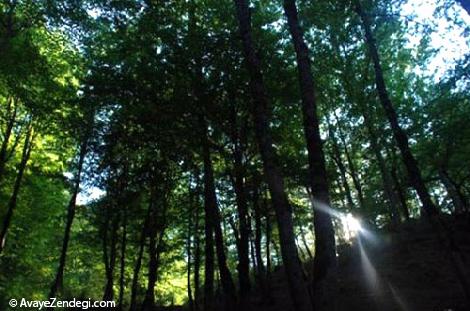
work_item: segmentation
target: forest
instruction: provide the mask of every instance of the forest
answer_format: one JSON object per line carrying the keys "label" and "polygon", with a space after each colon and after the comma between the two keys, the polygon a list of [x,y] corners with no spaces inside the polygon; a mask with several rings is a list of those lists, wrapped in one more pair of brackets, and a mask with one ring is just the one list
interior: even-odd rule
{"label": "forest", "polygon": [[22,298],[31,301],[62,300],[115,301],[114,308],[94,306],[88,309],[202,311],[449,310],[470,310],[470,0],[0,0],[0,310],[31,310],[19,304]]}

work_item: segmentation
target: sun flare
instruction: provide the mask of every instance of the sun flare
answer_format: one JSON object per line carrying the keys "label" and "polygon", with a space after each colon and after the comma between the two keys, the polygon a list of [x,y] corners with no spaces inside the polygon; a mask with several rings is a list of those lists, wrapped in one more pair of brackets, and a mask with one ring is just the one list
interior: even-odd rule
{"label": "sun flare", "polygon": [[360,221],[356,218],[350,213],[344,215],[342,215],[341,218],[342,223],[345,230],[345,234],[347,239],[351,239],[357,236],[358,232],[362,229]]}

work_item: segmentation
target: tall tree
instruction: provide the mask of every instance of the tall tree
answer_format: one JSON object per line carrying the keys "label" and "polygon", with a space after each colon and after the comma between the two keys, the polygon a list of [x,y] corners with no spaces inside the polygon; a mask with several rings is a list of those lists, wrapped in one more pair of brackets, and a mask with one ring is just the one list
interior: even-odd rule
{"label": "tall tree", "polygon": [[8,230],[10,226],[14,211],[16,209],[18,197],[23,179],[24,173],[26,169],[27,163],[30,157],[33,145],[34,138],[33,127],[33,122],[34,121],[30,120],[27,125],[27,130],[24,141],[22,154],[21,156],[21,160],[18,166],[18,171],[13,188],[13,191],[8,202],[7,208],[7,212],[5,216],[3,221],[3,225],[0,234],[0,254],[2,253],[5,247],[6,237]]}
{"label": "tall tree", "polygon": [[236,301],[236,297],[235,288],[232,277],[227,265],[224,243],[223,232],[221,226],[221,218],[216,196],[214,176],[209,143],[208,130],[206,121],[202,121],[203,127],[203,152],[204,174],[204,186],[205,208],[206,216],[205,221],[210,222],[213,231],[216,251],[217,261],[223,290],[227,300],[226,303],[227,307],[233,308]]}
{"label": "tall tree", "polygon": [[296,53],[300,87],[301,91],[304,133],[307,145],[309,165],[309,172],[310,184],[313,196],[315,239],[314,282],[314,302],[316,310],[332,310],[336,308],[335,298],[337,291],[337,269],[335,239],[331,216],[329,211],[331,207],[326,168],[320,132],[315,91],[308,48],[303,37],[303,32],[299,23],[295,0],[284,0],[284,9],[287,19],[289,28]]}
{"label": "tall tree", "polygon": [[231,107],[230,117],[231,129],[231,137],[233,145],[233,159],[234,163],[233,170],[234,172],[233,181],[236,197],[236,201],[238,213],[239,225],[239,230],[238,257],[239,257],[238,270],[240,293],[242,303],[250,289],[249,270],[249,236],[248,207],[246,188],[244,180],[246,170],[244,169],[243,156],[243,146],[238,127],[237,111],[235,105],[235,99],[231,99],[233,100]]}
{"label": "tall tree", "polygon": [[284,182],[279,169],[269,126],[268,112],[269,102],[265,86],[263,80],[260,61],[255,49],[251,32],[251,18],[249,6],[246,0],[234,0],[235,4],[239,26],[239,30],[242,42],[246,66],[250,77],[250,84],[253,100],[253,107],[252,107],[255,131],[259,150],[262,158],[265,176],[270,192],[278,223],[282,255],[283,260],[289,285],[290,292],[295,308],[300,311],[311,310],[312,306],[308,292],[307,287],[303,278],[303,272],[299,258],[294,235],[292,215],[292,210],[285,189]]}
{"label": "tall tree", "polygon": [[[81,142],[78,154],[78,159],[72,194],[67,208],[67,212],[64,235],[59,263],[59,265],[53,282],[49,294],[49,298],[56,297],[57,290],[61,288],[63,282],[63,278],[65,267],[68,247],[70,239],[71,230],[76,211],[75,212],[77,198],[80,188],[80,183],[85,159],[88,149],[88,144],[92,129],[92,124],[85,124],[86,131],[82,135],[82,142]],[[92,121],[93,115],[91,117],[88,121]]]}
{"label": "tall tree", "polygon": [[431,215],[437,213],[438,211],[429,194],[416,160],[411,151],[407,134],[402,128],[399,122],[398,116],[389,96],[376,43],[376,41],[372,31],[370,19],[361,4],[360,0],[354,0],[355,11],[361,19],[369,54],[373,63],[375,75],[375,81],[379,98],[391,127],[393,134],[401,153],[404,164],[407,170],[410,182],[415,189],[422,204],[423,211]]}

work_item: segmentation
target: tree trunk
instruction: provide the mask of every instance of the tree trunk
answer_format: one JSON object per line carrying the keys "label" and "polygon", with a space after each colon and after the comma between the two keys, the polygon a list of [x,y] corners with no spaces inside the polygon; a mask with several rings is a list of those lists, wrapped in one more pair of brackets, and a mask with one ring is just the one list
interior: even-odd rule
{"label": "tree trunk", "polygon": [[446,189],[448,194],[452,201],[454,208],[454,214],[458,215],[463,213],[466,212],[466,205],[461,193],[460,192],[457,186],[453,180],[450,177],[448,173],[444,168],[440,168],[439,171],[439,176]]}
{"label": "tree trunk", "polygon": [[256,180],[253,192],[253,206],[255,222],[255,235],[254,240],[255,256],[257,271],[257,277],[259,285],[262,289],[264,288],[265,278],[265,271],[263,259],[261,246],[262,234],[262,228],[261,213],[259,205],[259,186]]}
{"label": "tree trunk", "polygon": [[335,135],[333,130],[331,126],[329,126],[329,130],[330,140],[332,143],[333,150],[333,154],[332,157],[338,168],[340,172],[341,179],[344,189],[347,201],[349,206],[347,207],[351,210],[355,209],[354,208],[354,202],[352,198],[352,195],[350,187],[347,179],[346,170],[342,160],[340,151],[336,141]]}
{"label": "tree trunk", "polygon": [[79,192],[80,187],[81,175],[83,168],[84,160],[87,152],[89,135],[88,132],[84,137],[82,142],[80,146],[78,163],[73,192],[68,205],[66,222],[64,235],[59,263],[55,278],[50,289],[49,298],[55,298],[58,290],[62,288],[67,253],[71,230],[75,214],[77,196]]}
{"label": "tree trunk", "polygon": [[123,221],[122,230],[121,245],[120,266],[120,272],[119,289],[118,308],[123,311],[124,296],[125,266],[125,256],[127,240],[127,214],[125,209],[123,212]]}
{"label": "tree trunk", "polygon": [[226,299],[227,307],[233,307],[236,301],[235,288],[232,277],[227,265],[224,245],[223,234],[221,226],[221,217],[218,207],[215,189],[215,185],[208,136],[207,125],[203,119],[203,150],[204,172],[204,178],[206,221],[210,221],[214,234],[217,260],[222,286]]}
{"label": "tree trunk", "polygon": [[255,253],[254,237],[250,234],[250,251],[251,261],[255,271],[258,271],[257,268],[256,254]]}
{"label": "tree trunk", "polygon": [[347,162],[349,169],[349,175],[351,176],[353,183],[355,189],[357,193],[357,197],[359,202],[359,206],[364,209],[364,196],[362,190],[362,188],[356,168],[351,156],[345,136],[341,128],[341,126],[340,121],[338,117],[335,112],[336,121],[337,119],[338,129],[339,135],[341,143],[343,146],[344,153],[346,157]]}
{"label": "tree trunk", "polygon": [[204,293],[204,310],[209,311],[213,311],[214,307],[213,302],[214,304],[214,239],[212,222],[210,219],[210,208],[207,200],[206,187],[204,187],[204,201],[205,223],[205,247],[204,251],[205,255],[205,264]]}
{"label": "tree trunk", "polygon": [[316,310],[336,310],[337,276],[336,250],[333,226],[331,216],[328,212],[330,205],[330,200],[325,162],[317,114],[315,91],[309,56],[309,51],[303,37],[303,32],[299,25],[297,9],[295,0],[284,0],[284,10],[287,17],[289,29],[296,53],[302,102],[303,121],[308,153],[310,183],[313,196],[315,239],[314,282],[314,303]]}
{"label": "tree trunk", "polygon": [[433,215],[438,213],[438,210],[432,201],[422,177],[421,172],[411,151],[407,135],[401,127],[399,123],[397,114],[389,97],[385,82],[375,39],[372,32],[371,24],[367,15],[364,11],[359,0],[354,0],[355,10],[361,19],[365,33],[366,42],[368,46],[370,56],[374,65],[376,86],[379,98],[389,122],[395,139],[401,152],[402,158],[408,173],[409,180],[416,191],[421,202],[423,211],[428,214]]}
{"label": "tree trunk", "polygon": [[192,217],[194,202],[193,196],[194,196],[191,186],[191,177],[189,180],[189,185],[188,190],[189,194],[188,211],[188,220],[187,235],[186,242],[187,264],[187,287],[188,303],[190,311],[194,311],[194,302],[192,293],[191,278],[191,250],[192,244],[191,242],[192,228],[191,224],[193,220]]}
{"label": "tree trunk", "polygon": [[314,257],[307,242],[305,237],[305,233],[301,225],[299,223],[300,235],[302,242],[303,245],[306,250],[307,253],[310,260],[313,260],[314,258]]}
{"label": "tree trunk", "polygon": [[[213,222],[211,219],[211,207],[208,200],[209,194],[209,190],[206,184],[206,166],[204,163],[204,299],[203,306],[204,310],[210,311],[214,311],[214,233]],[[200,45],[198,44],[201,40],[197,30],[198,27],[196,19],[196,6],[194,1],[191,1],[188,13],[189,18],[188,25],[189,34],[192,39],[191,41],[194,45],[190,46],[193,50],[199,52],[193,57],[194,67],[194,76],[191,81],[196,104],[203,106],[206,104],[204,89],[204,76],[202,70],[202,59]],[[200,256],[199,252],[200,246],[198,236],[196,241],[195,268],[195,272],[196,302],[198,302],[199,295],[197,294],[199,290],[199,261]],[[205,117],[200,113],[199,118],[200,127],[202,138],[201,143],[204,147],[207,143]],[[203,152],[205,154],[205,146]]]}
{"label": "tree trunk", "polygon": [[[108,238],[109,226],[111,218],[112,213],[111,212],[111,204],[109,203],[105,206],[106,210],[105,215],[105,219],[103,224],[101,238],[102,236],[103,263],[104,261],[105,269],[105,275],[107,279],[108,277],[110,266],[110,264],[108,250]],[[106,294],[106,288],[105,290],[104,297]]]}
{"label": "tree trunk", "polygon": [[[271,242],[274,252],[273,257],[275,260],[275,266],[279,266],[280,264],[280,257],[282,256],[280,251],[279,248],[278,243],[277,245],[276,240],[272,239]],[[295,238],[294,239],[295,241]]]}
{"label": "tree trunk", "polygon": [[17,105],[14,105],[12,98],[10,97],[8,100],[7,108],[10,113],[11,109],[12,104],[14,106],[12,114],[11,115],[8,120],[6,127],[5,132],[3,136],[3,140],[0,151],[0,185],[4,177],[5,171],[5,167],[7,160],[7,151],[9,142],[14,125],[16,120],[17,110]]}
{"label": "tree trunk", "polygon": [[155,216],[150,218],[149,227],[149,246],[148,250],[149,254],[148,271],[148,275],[147,288],[145,296],[142,307],[142,311],[149,311],[154,309],[155,305],[155,288],[157,280],[159,261],[166,226],[165,222],[165,217],[167,204],[164,200],[163,205],[164,205],[161,216],[160,223],[157,223],[156,219],[157,217],[157,213],[155,213]]}
{"label": "tree trunk", "polygon": [[139,242],[139,246],[137,258],[134,268],[133,272],[133,276],[131,290],[131,295],[130,310],[137,310],[137,303],[136,299],[137,295],[137,290],[139,278],[139,274],[141,269],[143,255],[145,246],[145,242],[148,235],[150,218],[153,214],[154,204],[155,204],[153,194],[150,195],[150,200],[145,220],[142,229]]}
{"label": "tree trunk", "polygon": [[298,257],[298,252],[295,241],[292,216],[292,209],[285,191],[284,182],[279,169],[274,148],[268,119],[269,113],[268,109],[269,105],[267,94],[263,80],[260,61],[257,54],[252,40],[251,29],[251,18],[247,0],[234,0],[236,8],[240,34],[242,40],[244,56],[247,69],[250,76],[250,83],[253,100],[253,114],[255,131],[259,149],[263,163],[265,177],[270,191],[279,229],[282,255],[293,304],[295,309],[299,311],[310,311],[312,307],[307,287],[304,278],[301,264]]}
{"label": "tree trunk", "polygon": [[392,224],[396,227],[401,221],[400,218],[399,207],[400,203],[396,193],[393,188],[393,182],[391,177],[387,168],[378,143],[378,138],[370,118],[371,112],[363,111],[363,115],[366,126],[369,134],[371,146],[374,152],[379,168],[382,178],[384,189],[385,194],[389,201]]}
{"label": "tree trunk", "polygon": [[[115,214],[112,220],[111,244],[109,252],[109,256],[105,256],[110,259],[108,260],[106,272],[106,279],[107,279],[103,297],[102,301],[103,300],[113,300],[114,296],[114,292],[113,288],[114,284],[114,270],[116,262],[117,252],[116,248],[118,236],[119,218]],[[108,252],[107,247],[103,250],[107,253]],[[107,239],[107,235],[103,238]]]}
{"label": "tree trunk", "polygon": [[465,293],[467,303],[470,303],[470,286],[464,275],[463,262],[461,258],[462,253],[458,248],[450,232],[445,226],[439,216],[439,211],[432,201],[422,178],[421,172],[418,167],[417,163],[410,149],[407,135],[399,125],[398,118],[388,94],[382,70],[379,56],[375,40],[373,36],[369,19],[367,15],[363,10],[359,0],[354,0],[355,10],[362,20],[367,44],[369,48],[369,52],[374,64],[376,83],[378,95],[390,124],[396,141],[401,153],[406,168],[408,172],[408,176],[411,184],[415,189],[421,202],[423,214],[432,226],[433,232],[438,238],[442,245],[446,250],[460,284]]}
{"label": "tree trunk", "polygon": [[[198,199],[196,203],[195,223],[194,230],[195,241],[194,262],[194,309],[197,311],[199,310],[200,296],[200,256],[201,258],[200,249],[199,227],[200,219],[200,210],[199,199]],[[199,178],[197,172],[197,183],[196,181],[198,191],[196,196],[199,198]]]}
{"label": "tree trunk", "polygon": [[400,183],[397,173],[397,169],[393,164],[390,173],[393,181],[395,192],[397,193],[400,203],[399,207],[400,206],[402,213],[405,218],[405,220],[409,220],[410,219],[410,215],[405,194],[403,189]]}
{"label": "tree trunk", "polygon": [[237,122],[237,113],[234,101],[231,108],[231,137],[233,145],[234,171],[233,185],[235,190],[237,207],[239,222],[239,232],[238,255],[239,262],[238,265],[238,271],[240,291],[240,297],[242,302],[250,291],[249,268],[249,237],[248,214],[248,205],[246,196],[246,192],[244,180],[245,170],[243,164],[243,147],[240,140]]}
{"label": "tree trunk", "polygon": [[3,225],[2,229],[0,233],[0,254],[2,253],[5,246],[5,241],[6,237],[13,215],[15,209],[17,204],[17,200],[20,190],[23,177],[26,167],[28,161],[30,157],[31,152],[34,138],[33,133],[32,121],[30,121],[26,135],[22,153],[21,160],[18,167],[18,172],[15,181],[12,194],[9,200],[6,214],[3,221]]}
{"label": "tree trunk", "polygon": [[159,263],[160,259],[161,249],[161,244],[163,241],[164,232],[163,231],[159,233],[158,241],[156,235],[158,234],[153,235],[151,234],[149,241],[149,252],[148,275],[148,280],[146,292],[144,300],[142,306],[142,311],[149,311],[155,309],[155,288],[157,281]]}
{"label": "tree trunk", "polygon": [[271,249],[271,223],[269,215],[267,215],[266,218],[266,277],[269,285],[270,275],[270,274],[272,270]]}

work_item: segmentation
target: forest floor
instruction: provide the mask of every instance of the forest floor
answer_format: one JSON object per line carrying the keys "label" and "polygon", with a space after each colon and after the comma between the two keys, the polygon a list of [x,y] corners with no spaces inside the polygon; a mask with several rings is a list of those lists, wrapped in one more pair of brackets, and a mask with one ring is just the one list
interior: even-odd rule
{"label": "forest floor", "polygon": [[[465,301],[465,294],[458,280],[456,272],[450,256],[449,248],[444,245],[435,233],[434,229],[424,220],[412,220],[403,224],[393,232],[375,232],[364,230],[349,244],[338,246],[339,258],[339,295],[337,303],[340,310],[359,310],[364,311],[371,310],[438,311],[451,310],[456,311],[469,309]],[[282,268],[278,268],[273,274],[270,282],[271,298],[268,304],[258,297],[253,298],[253,310],[280,311],[292,310],[286,282]],[[466,280],[470,280],[470,222],[468,217],[461,217],[457,219],[448,217],[443,222],[448,228],[452,228],[451,235],[461,254],[465,263],[463,268]]]}

